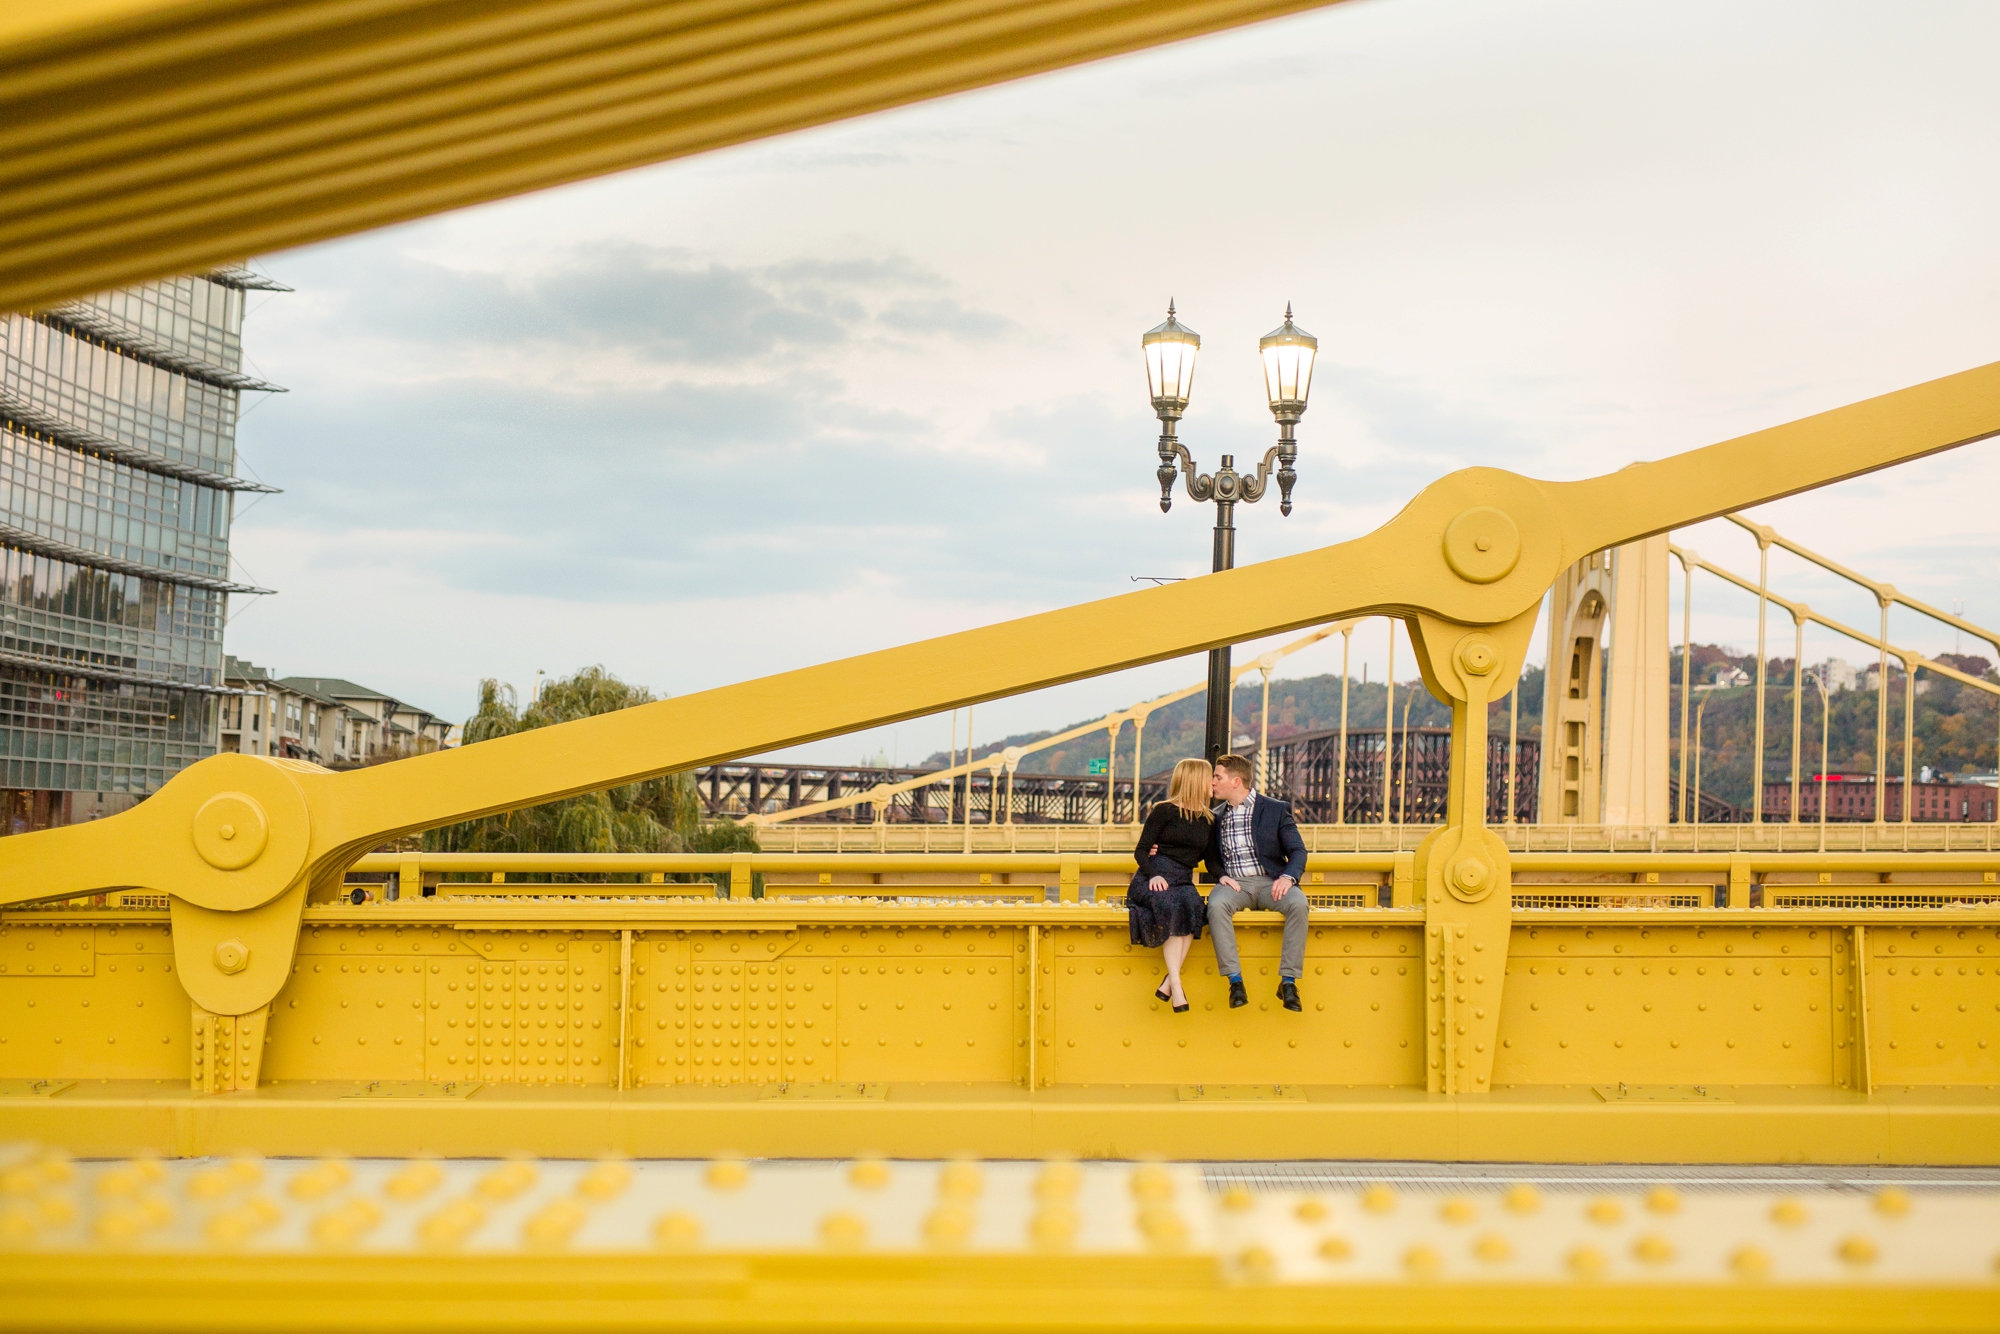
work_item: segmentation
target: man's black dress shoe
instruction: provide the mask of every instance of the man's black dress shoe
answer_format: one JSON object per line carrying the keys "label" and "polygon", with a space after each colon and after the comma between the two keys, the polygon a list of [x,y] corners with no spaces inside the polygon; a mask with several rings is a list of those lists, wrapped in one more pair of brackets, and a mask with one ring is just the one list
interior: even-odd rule
{"label": "man's black dress shoe", "polygon": [[1244,983],[1240,980],[1231,980],[1230,985],[1230,996],[1229,1003],[1231,1008],[1240,1008],[1248,1005],[1247,992]]}
{"label": "man's black dress shoe", "polygon": [[1301,1012],[1303,1008],[1295,981],[1291,979],[1282,979],[1276,993],[1286,1010],[1294,1012]]}

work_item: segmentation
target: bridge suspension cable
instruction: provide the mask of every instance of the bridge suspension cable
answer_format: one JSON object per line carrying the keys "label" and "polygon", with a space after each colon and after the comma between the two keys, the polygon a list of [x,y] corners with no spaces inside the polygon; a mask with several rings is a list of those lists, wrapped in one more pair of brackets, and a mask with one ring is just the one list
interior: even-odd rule
{"label": "bridge suspension cable", "polygon": [[[2000,687],[1888,639],[1888,607],[1896,602],[2000,647],[1997,633],[1900,593],[1891,585],[1873,580],[1737,514],[1723,516],[1754,534],[1760,545],[1760,573],[1754,581],[1703,558],[1690,549],[1669,543],[1668,552],[1682,564],[1686,581],[1682,659],[1681,750],[1684,771],[1687,751],[1687,701],[1691,692],[1691,648],[1687,627],[1691,620],[1692,573],[1698,569],[1759,597],[1752,802],[1752,822],[1763,822],[1764,701],[1769,667],[1765,646],[1766,607],[1774,603],[1792,618],[1795,630],[1789,812],[1795,822],[1799,811],[1803,693],[1803,634],[1806,623],[1816,623],[1837,634],[1878,650],[1876,749],[1874,823],[1887,823],[1887,759],[1888,659],[1894,655],[1905,668],[1901,820],[1906,825],[1914,820],[1915,672],[1921,668],[1999,698]],[[1813,610],[1806,604],[1771,592],[1766,555],[1774,544],[1874,593],[1882,609],[1882,631],[1877,636]]]}

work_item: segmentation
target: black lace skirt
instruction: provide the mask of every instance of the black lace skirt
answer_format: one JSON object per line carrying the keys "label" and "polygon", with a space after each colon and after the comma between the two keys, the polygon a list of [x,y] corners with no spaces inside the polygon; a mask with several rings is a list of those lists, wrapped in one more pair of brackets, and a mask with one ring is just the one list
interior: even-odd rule
{"label": "black lace skirt", "polygon": [[1130,883],[1127,898],[1131,943],[1148,948],[1159,948],[1172,936],[1188,936],[1199,938],[1206,923],[1205,901],[1192,880],[1191,872],[1168,876],[1169,888],[1155,892],[1149,885],[1151,876],[1142,871],[1135,874]]}

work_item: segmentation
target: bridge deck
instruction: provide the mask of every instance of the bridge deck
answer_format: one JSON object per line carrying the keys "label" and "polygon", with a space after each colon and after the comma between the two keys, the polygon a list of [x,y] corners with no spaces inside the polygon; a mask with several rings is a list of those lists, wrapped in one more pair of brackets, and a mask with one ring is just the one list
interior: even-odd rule
{"label": "bridge deck", "polygon": [[9,1203],[0,1214],[0,1328],[395,1329],[591,1328],[1018,1329],[1984,1329],[2000,1320],[2000,1173],[1758,1167],[1681,1170],[1278,1161],[1256,1164],[884,1159],[850,1161],[305,1158],[82,1161],[0,1145]]}

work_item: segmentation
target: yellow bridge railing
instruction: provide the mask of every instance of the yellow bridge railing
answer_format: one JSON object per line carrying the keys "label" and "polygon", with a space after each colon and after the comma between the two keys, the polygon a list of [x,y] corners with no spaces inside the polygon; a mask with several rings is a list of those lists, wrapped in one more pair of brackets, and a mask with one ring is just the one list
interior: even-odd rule
{"label": "yellow bridge railing", "polygon": [[[1569,824],[1492,826],[1496,835],[1510,851],[1582,852],[1637,851],[1723,853],[1944,851],[1977,852],[2000,850],[2000,834],[1993,823],[1923,823],[1878,825],[1860,822],[1831,824],[1726,824],[1631,826]],[[975,827],[969,840],[963,826],[798,824],[763,827],[758,834],[763,850],[776,853],[944,853],[962,851],[969,854],[1070,852],[1129,853],[1137,837],[1138,827],[1039,823]],[[1438,825],[1300,825],[1301,835],[1310,851],[1357,853],[1416,849]]]}
{"label": "yellow bridge railing", "polygon": [[[1036,897],[1059,903],[1121,903],[1134,864],[1129,854],[1069,853],[909,854],[726,853],[722,854],[377,854],[359,860],[354,874],[392,877],[378,885],[356,878],[344,888],[364,890],[368,901],[390,901],[373,891],[394,885],[396,902],[427,896],[454,899],[528,896],[647,899],[668,897],[890,899],[930,896]],[[1837,898],[1849,907],[2000,906],[2000,852],[1657,852],[1639,851],[1526,851],[1514,854],[1516,914],[1555,905],[1597,906],[1608,896],[1637,907],[1653,900],[1689,900],[1698,889],[1714,888],[1714,904],[1686,902],[1687,907],[1802,907],[1801,898]],[[1309,853],[1304,887],[1317,906],[1418,908],[1411,851]],[[693,881],[669,884],[667,875]]]}

